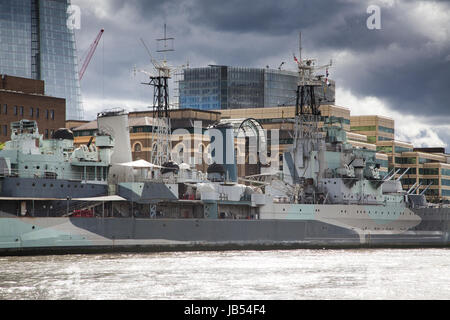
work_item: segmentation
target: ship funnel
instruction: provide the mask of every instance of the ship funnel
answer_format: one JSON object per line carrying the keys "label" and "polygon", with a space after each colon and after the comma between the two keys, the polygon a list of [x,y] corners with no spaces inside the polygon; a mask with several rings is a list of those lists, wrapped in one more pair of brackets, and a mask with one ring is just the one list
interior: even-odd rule
{"label": "ship funnel", "polygon": [[132,159],[129,130],[128,119],[128,114],[122,109],[114,109],[112,110],[104,111],[98,114],[97,117],[98,128],[99,132],[109,134],[115,141],[111,156],[111,167],[108,180],[113,184],[121,182],[133,181],[133,172],[131,167],[122,166],[118,164],[131,162]]}
{"label": "ship funnel", "polygon": [[130,141],[128,121],[128,114],[124,110],[118,109],[113,109],[115,110],[104,111],[98,114],[97,118],[98,128],[99,132],[103,132],[108,134],[112,136],[115,142],[115,144],[112,152],[111,161],[112,164],[119,163],[124,163],[131,162],[132,158]]}

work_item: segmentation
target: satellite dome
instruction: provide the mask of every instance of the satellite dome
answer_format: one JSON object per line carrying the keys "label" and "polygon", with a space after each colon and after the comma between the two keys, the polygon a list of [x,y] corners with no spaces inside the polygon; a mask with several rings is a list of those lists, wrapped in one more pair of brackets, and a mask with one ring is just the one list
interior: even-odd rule
{"label": "satellite dome", "polygon": [[58,139],[67,140],[74,140],[74,135],[72,131],[66,128],[61,128],[57,130],[53,133],[52,139],[55,139],[60,140]]}

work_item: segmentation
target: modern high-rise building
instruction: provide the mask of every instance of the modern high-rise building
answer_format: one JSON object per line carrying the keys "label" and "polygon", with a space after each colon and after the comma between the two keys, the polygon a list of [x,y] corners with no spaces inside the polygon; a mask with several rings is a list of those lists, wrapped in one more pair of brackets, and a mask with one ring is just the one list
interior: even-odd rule
{"label": "modern high-rise building", "polygon": [[363,115],[361,116],[351,116],[351,131],[360,134],[366,135],[369,143],[377,143],[383,141],[390,141],[394,140],[395,133],[394,124],[394,120],[390,118],[376,115]]}
{"label": "modern high-rise building", "polygon": [[[298,80],[298,74],[292,71],[257,68],[247,68],[211,65],[208,67],[183,69],[183,79],[179,81],[179,106],[184,109],[189,108],[207,110],[215,110],[272,107],[295,105]],[[333,104],[335,100],[335,82],[330,80],[331,85],[316,89],[316,99],[322,104]]]}
{"label": "modern high-rise building", "polygon": [[67,27],[68,15],[67,10],[71,0],[0,0],[0,74],[15,76],[45,81],[45,95],[66,99],[66,119],[83,119],[83,114],[80,86],[78,78],[78,67],[75,40],[73,30]]}

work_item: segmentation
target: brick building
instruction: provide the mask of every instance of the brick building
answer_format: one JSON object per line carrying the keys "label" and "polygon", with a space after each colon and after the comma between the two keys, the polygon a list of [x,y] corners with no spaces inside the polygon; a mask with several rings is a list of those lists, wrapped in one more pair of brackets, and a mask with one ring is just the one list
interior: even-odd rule
{"label": "brick building", "polygon": [[57,129],[65,127],[65,99],[48,96],[44,95],[44,81],[10,76],[8,75],[0,75],[0,143],[9,141],[11,132],[10,127],[10,123],[24,119],[37,121],[39,132],[44,135],[45,139],[50,138]]}

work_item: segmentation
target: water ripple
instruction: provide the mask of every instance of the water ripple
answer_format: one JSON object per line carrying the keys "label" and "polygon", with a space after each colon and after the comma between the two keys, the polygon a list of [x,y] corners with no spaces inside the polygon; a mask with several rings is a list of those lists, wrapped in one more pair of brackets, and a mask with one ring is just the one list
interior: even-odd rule
{"label": "water ripple", "polygon": [[247,299],[251,300],[280,299],[450,299],[450,257],[448,249],[379,249],[365,250],[299,250],[277,251],[174,252],[170,253],[83,255],[25,257],[0,257],[0,299],[6,300],[23,299],[67,300],[76,299],[229,299]]}

